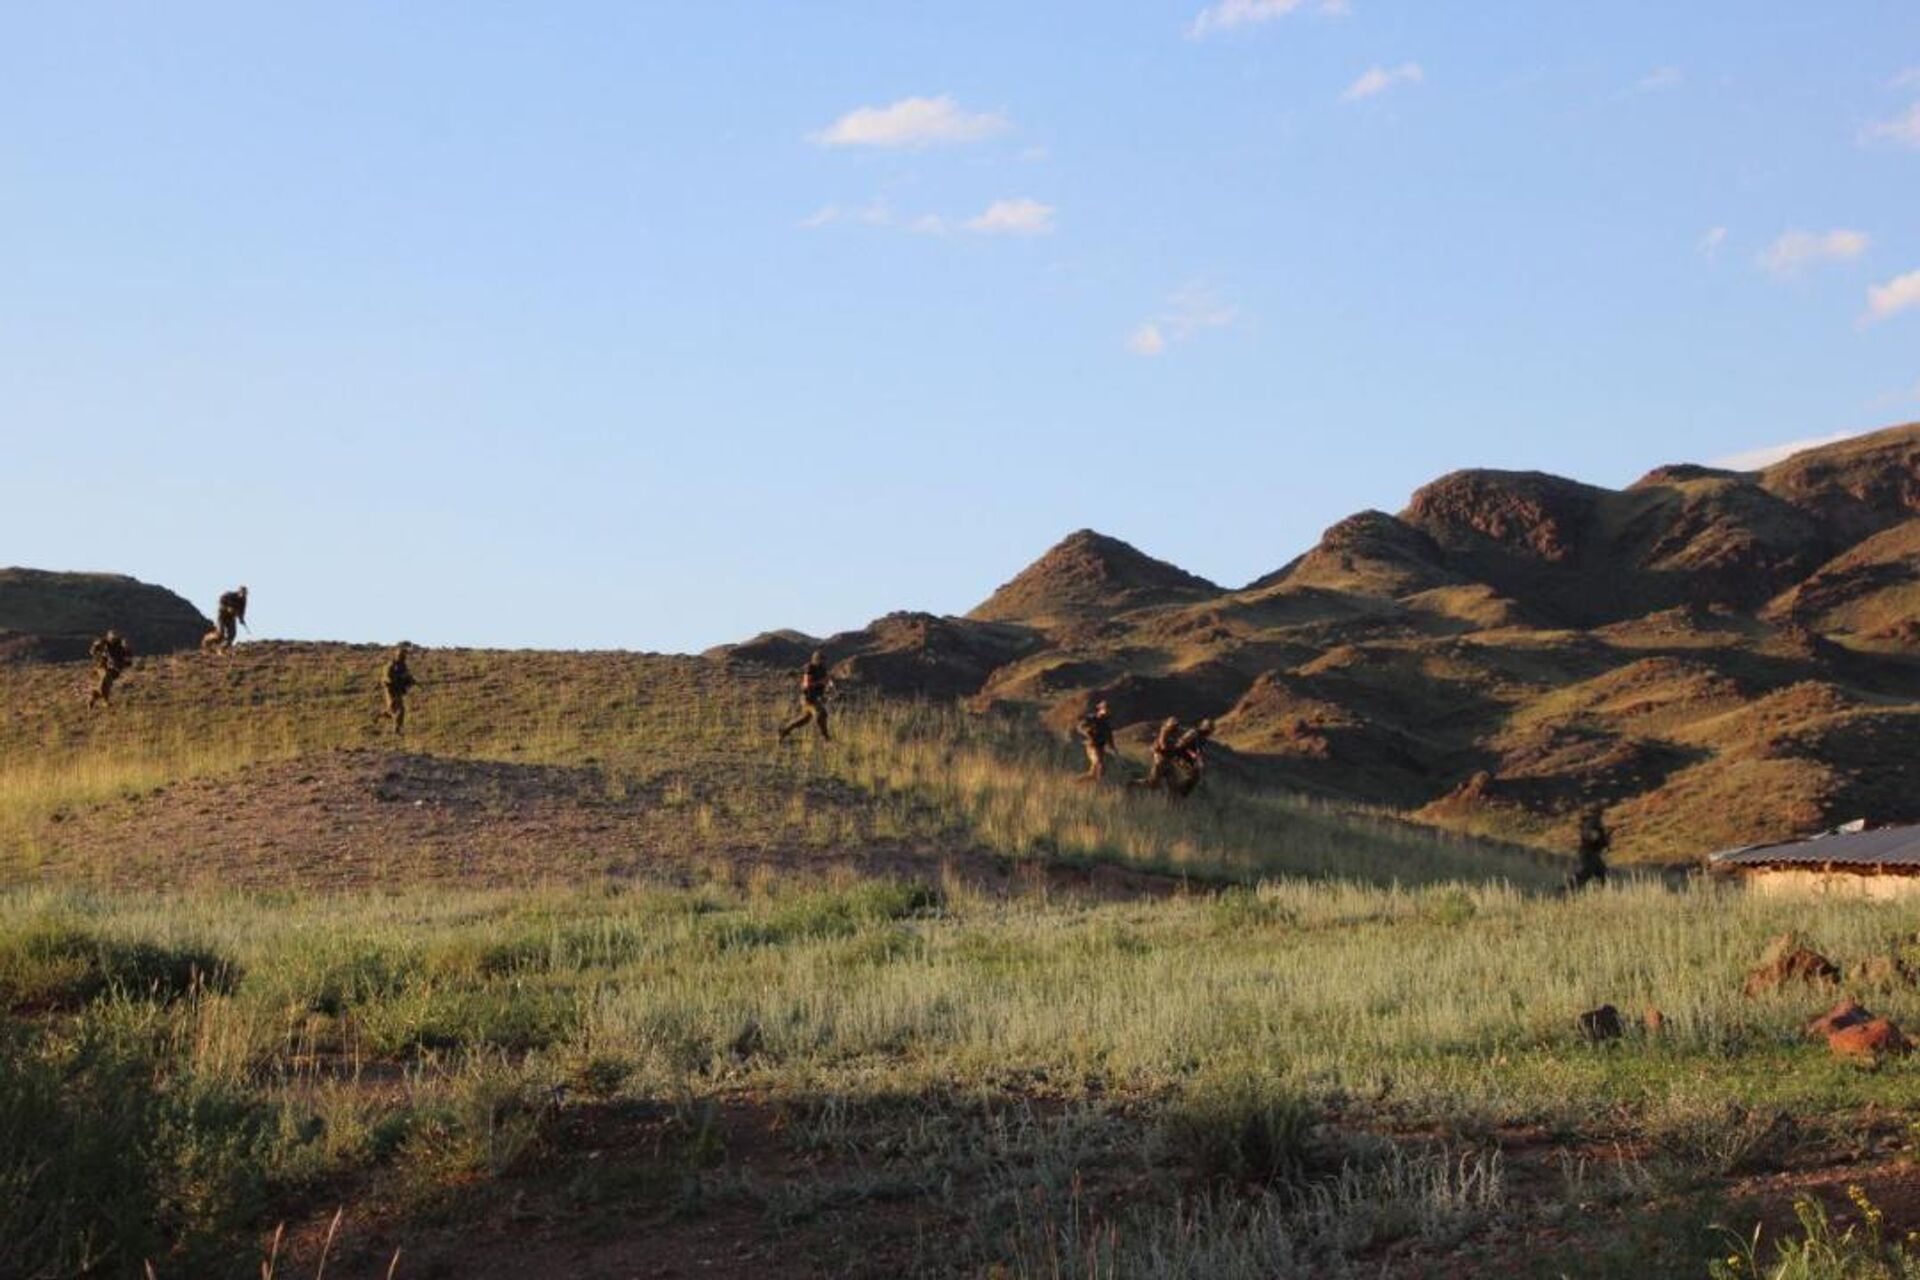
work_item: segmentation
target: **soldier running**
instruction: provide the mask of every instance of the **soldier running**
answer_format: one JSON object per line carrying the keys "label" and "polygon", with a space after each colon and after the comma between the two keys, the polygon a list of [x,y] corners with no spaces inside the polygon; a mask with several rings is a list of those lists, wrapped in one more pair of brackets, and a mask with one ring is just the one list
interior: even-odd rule
{"label": "soldier running", "polygon": [[1578,891],[1594,880],[1605,885],[1608,873],[1605,855],[1611,844],[1611,834],[1604,821],[1604,807],[1593,803],[1583,814],[1580,822],[1576,865],[1569,882],[1571,890]]}
{"label": "soldier running", "polygon": [[1169,780],[1169,796],[1185,800],[1199,787],[1205,771],[1204,750],[1213,733],[1213,721],[1209,718],[1203,718],[1179,736],[1174,745],[1174,760],[1177,775]]}
{"label": "soldier running", "polygon": [[811,722],[815,725],[822,741],[832,741],[829,729],[827,697],[834,688],[822,652],[814,651],[801,673],[800,685],[802,709],[797,717],[780,728],[779,737],[782,742],[794,731]]}
{"label": "soldier running", "polygon": [[132,651],[125,639],[114,629],[108,629],[103,635],[92,642],[88,651],[94,663],[95,683],[89,698],[89,707],[104,705],[111,708],[111,692],[114,684],[123,672],[131,666],[133,658]]}
{"label": "soldier running", "polygon": [[403,641],[394,649],[381,674],[381,685],[385,699],[384,715],[392,720],[396,735],[403,735],[406,716],[406,698],[409,691],[417,684],[408,667],[408,658],[412,648],[411,643]]}
{"label": "soldier running", "polygon": [[1077,731],[1084,747],[1089,767],[1078,781],[1097,784],[1103,777],[1107,758],[1115,746],[1114,732],[1110,721],[1108,703],[1103,698],[1094,704],[1090,712],[1078,722]]}
{"label": "soldier running", "polygon": [[246,625],[246,612],[248,600],[248,588],[243,585],[234,590],[224,593],[219,597],[217,605],[216,628],[221,649],[230,649],[236,641],[238,628]]}
{"label": "soldier running", "polygon": [[1169,716],[1162,723],[1155,737],[1152,749],[1152,762],[1149,772],[1144,779],[1134,779],[1129,782],[1130,787],[1153,790],[1166,786],[1171,787],[1174,757],[1181,734],[1181,725],[1176,717]]}

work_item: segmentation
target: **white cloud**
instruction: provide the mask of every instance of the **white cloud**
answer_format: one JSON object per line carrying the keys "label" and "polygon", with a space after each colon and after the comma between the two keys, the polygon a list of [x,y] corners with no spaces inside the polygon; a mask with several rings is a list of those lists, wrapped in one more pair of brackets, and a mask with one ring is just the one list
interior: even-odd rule
{"label": "white cloud", "polygon": [[1728,236],[1728,229],[1723,226],[1715,226],[1704,232],[1698,243],[1698,251],[1710,260],[1716,259]]}
{"label": "white cloud", "polygon": [[1760,266],[1775,277],[1789,277],[1808,266],[1828,262],[1847,261],[1858,257],[1869,248],[1870,238],[1863,232],[1847,229],[1836,229],[1823,233],[1813,233],[1796,229],[1785,232],[1756,258]]}
{"label": "white cloud", "polygon": [[880,227],[892,225],[895,218],[890,208],[882,201],[876,201],[867,205],[849,208],[835,204],[825,205],[801,221],[800,227],[814,229],[840,223],[852,223],[860,225]]}
{"label": "white cloud", "polygon": [[1140,325],[1129,337],[1127,341],[1128,349],[1138,355],[1151,357],[1161,355],[1166,347],[1166,339],[1158,324],[1150,321]]}
{"label": "white cloud", "polygon": [[1032,236],[1051,233],[1054,229],[1055,207],[1030,198],[1021,197],[994,201],[982,212],[962,224],[966,230],[980,234]]}
{"label": "white cloud", "polygon": [[1199,11],[1187,28],[1189,38],[1198,39],[1219,31],[1263,23],[1284,17],[1299,11],[1309,10],[1325,16],[1343,16],[1350,12],[1349,0],[1218,0]]}
{"label": "white cloud", "polygon": [[1920,306],[1920,269],[1897,277],[1883,285],[1870,287],[1868,291],[1868,311],[1862,321],[1869,322],[1885,319],[1908,309]]}
{"label": "white cloud", "polygon": [[1798,440],[1775,445],[1756,447],[1713,460],[1709,465],[1730,470],[1745,471],[1761,470],[1784,460],[1799,452],[1840,442],[1863,433],[1856,431],[1841,431],[1831,435]]}
{"label": "white cloud", "polygon": [[1862,132],[1862,140],[1866,142],[1883,142],[1912,147],[1920,147],[1920,101],[1913,104],[1902,114],[1887,120],[1870,123]]}
{"label": "white cloud", "polygon": [[965,111],[948,95],[936,97],[908,97],[883,107],[861,107],[847,113],[826,128],[808,136],[810,141],[821,146],[859,146],[909,148],[976,142],[1005,131],[1011,124],[1002,113]]}
{"label": "white cloud", "polygon": [[938,213],[913,215],[897,214],[883,199],[861,206],[825,205],[798,223],[807,230],[842,225],[899,229],[923,235],[944,235],[957,230],[986,235],[1038,236],[1054,232],[1057,207],[1023,197],[995,201],[979,214],[959,221]]}
{"label": "white cloud", "polygon": [[1374,67],[1367,70],[1343,91],[1341,97],[1342,101],[1356,101],[1378,95],[1400,83],[1421,83],[1424,79],[1424,73],[1419,64],[1409,61],[1392,68]]}
{"label": "white cloud", "polygon": [[1171,293],[1164,309],[1135,328],[1127,340],[1128,349],[1139,356],[1159,356],[1171,346],[1188,341],[1203,330],[1228,327],[1238,320],[1237,310],[1224,302],[1202,282],[1191,281]]}
{"label": "white cloud", "polygon": [[1920,64],[1904,69],[1895,75],[1888,83],[1887,87],[1896,90],[1920,87]]}
{"label": "white cloud", "polygon": [[1684,72],[1677,66],[1663,66],[1654,69],[1640,79],[1627,91],[1629,95],[1648,93],[1679,86],[1684,82]]}

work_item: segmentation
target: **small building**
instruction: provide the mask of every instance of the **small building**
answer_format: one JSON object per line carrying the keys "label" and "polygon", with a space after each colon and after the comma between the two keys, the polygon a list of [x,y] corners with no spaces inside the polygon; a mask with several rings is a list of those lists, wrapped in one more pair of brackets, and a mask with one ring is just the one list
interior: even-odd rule
{"label": "small building", "polygon": [[1710,872],[1738,878],[1753,891],[1770,894],[1822,894],[1879,899],[1920,897],[1920,825],[1865,829],[1864,824],[1854,823],[1807,839],[1743,847],[1715,853],[1707,860]]}

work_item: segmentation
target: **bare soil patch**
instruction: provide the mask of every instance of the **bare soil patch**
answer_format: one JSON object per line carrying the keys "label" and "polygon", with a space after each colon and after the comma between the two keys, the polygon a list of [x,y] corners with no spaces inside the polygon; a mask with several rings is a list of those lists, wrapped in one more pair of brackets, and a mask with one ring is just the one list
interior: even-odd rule
{"label": "bare soil patch", "polygon": [[555,765],[444,757],[390,750],[343,749],[184,782],[59,816],[51,825],[39,872],[48,878],[89,880],[121,888],[354,889],[439,885],[469,889],[630,879],[745,879],[765,871],[883,875],[937,882],[947,876],[995,893],[1065,893],[1103,899],[1163,896],[1180,891],[1180,880],[1104,864],[1081,866],[1011,860],[959,844],[943,846],[840,838],[826,844],[808,844],[791,819],[796,810],[820,819],[844,818],[837,831],[856,830],[867,815],[868,796],[836,780],[767,776],[763,781],[773,800],[761,814],[739,812],[737,779],[732,803],[704,795],[712,781],[673,772],[641,783],[590,765]]}

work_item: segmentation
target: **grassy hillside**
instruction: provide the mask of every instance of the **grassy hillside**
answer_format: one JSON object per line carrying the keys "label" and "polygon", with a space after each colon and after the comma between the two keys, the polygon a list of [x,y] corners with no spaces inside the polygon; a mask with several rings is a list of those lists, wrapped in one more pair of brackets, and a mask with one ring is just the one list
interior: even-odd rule
{"label": "grassy hillside", "polygon": [[836,744],[776,741],[777,724],[792,711],[788,679],[698,658],[446,650],[422,654],[406,739],[395,740],[379,717],[378,650],[330,645],[244,644],[230,657],[184,655],[145,662],[123,681],[112,713],[89,711],[79,693],[84,669],[54,666],[1,670],[9,711],[0,729],[0,846],[18,875],[54,875],[137,887],[189,883],[396,885],[423,881],[526,883],[685,872],[704,863],[885,867],[924,871],[948,861],[1003,875],[1011,863],[1117,866],[1143,872],[1243,881],[1279,874],[1336,874],[1384,882],[1503,877],[1538,886],[1555,878],[1549,863],[1511,851],[1241,785],[1223,774],[1197,802],[1174,811],[1153,798],[1075,785],[1076,751],[1025,720],[876,699],[842,705]]}
{"label": "grassy hillside", "polygon": [[[1909,1124],[1912,1060],[1842,1061],[1801,1030],[1844,989],[1911,1028],[1920,1025],[1910,907],[1759,900],[1714,885],[1641,882],[1570,898],[1551,892],[1558,866],[1514,850],[1267,791],[1232,756],[1187,807],[1075,784],[1077,753],[1035,718],[856,695],[840,708],[836,744],[775,741],[791,680],[727,661],[628,655],[426,651],[405,743],[383,731],[370,648],[247,643],[229,657],[150,658],[125,677],[114,712],[88,712],[78,665],[0,668],[0,1276],[306,1276],[853,1277],[1698,1276],[1761,1223],[1768,1233],[1742,1275],[1899,1275],[1920,1216],[1920,1143]],[[1652,658],[1640,674],[1592,679],[1539,721],[1598,706],[1663,724],[1677,687],[1728,716],[1768,717],[1682,658]],[[1742,995],[1747,968],[1791,929],[1838,962],[1844,982]],[[1621,1011],[1623,1034],[1595,1043],[1576,1018],[1604,1002]],[[1792,1270],[1808,1235],[1835,1258],[1827,1270]],[[1312,677],[1357,682],[1363,670],[1330,653]]]}

